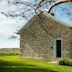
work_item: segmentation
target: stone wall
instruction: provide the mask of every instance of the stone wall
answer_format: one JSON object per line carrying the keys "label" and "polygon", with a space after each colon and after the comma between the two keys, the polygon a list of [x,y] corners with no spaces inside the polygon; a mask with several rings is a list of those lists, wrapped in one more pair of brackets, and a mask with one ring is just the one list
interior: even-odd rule
{"label": "stone wall", "polygon": [[58,38],[61,38],[62,42],[62,48],[61,46],[62,54],[61,52],[62,57],[70,57],[71,43],[71,28],[69,27],[67,27],[58,23],[58,22],[52,20],[52,19],[45,17],[47,16],[41,15],[40,14],[41,18],[41,19],[37,16],[33,18],[31,19],[33,20],[29,21],[30,26],[29,24],[28,28],[25,28],[23,32],[22,30],[20,42],[20,52],[22,57],[31,58],[36,58],[40,59],[53,60],[55,59],[54,54],[54,40]]}
{"label": "stone wall", "polygon": [[[61,38],[62,44],[61,42],[62,46],[61,44],[62,48],[61,46],[62,52],[62,57],[69,57],[70,59],[71,56],[70,51],[71,53],[72,45],[71,47],[72,43],[71,45],[72,39],[72,32],[71,27],[66,26],[59,23],[55,21],[50,19],[51,18],[47,19],[46,16],[43,15],[42,17],[44,21],[45,25],[44,25],[48,32],[52,34],[54,36],[53,39]],[[46,18],[46,19],[45,20],[45,18]],[[45,24],[45,22],[46,22],[46,23]]]}
{"label": "stone wall", "polygon": [[14,52],[19,53],[20,51],[19,50],[21,49],[17,48],[2,48],[1,47],[0,52]]}

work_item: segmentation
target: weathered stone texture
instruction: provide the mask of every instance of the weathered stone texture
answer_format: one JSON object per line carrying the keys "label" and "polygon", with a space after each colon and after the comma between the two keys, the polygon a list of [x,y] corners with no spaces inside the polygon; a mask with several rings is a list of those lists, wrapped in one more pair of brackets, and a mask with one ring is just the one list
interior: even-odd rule
{"label": "weathered stone texture", "polygon": [[54,54],[54,40],[58,38],[61,38],[61,56],[64,57],[69,57],[70,59],[72,52],[71,54],[72,46],[72,36],[71,32],[72,32],[71,28],[58,23],[58,22],[55,21],[49,18],[46,18],[48,17],[41,14],[40,16],[42,17],[40,18],[37,16],[33,17],[31,21],[28,22],[30,25],[23,30],[22,31],[20,35],[21,35],[20,43],[20,47],[21,55],[22,57],[31,58],[45,59],[49,60],[53,60],[55,59]]}

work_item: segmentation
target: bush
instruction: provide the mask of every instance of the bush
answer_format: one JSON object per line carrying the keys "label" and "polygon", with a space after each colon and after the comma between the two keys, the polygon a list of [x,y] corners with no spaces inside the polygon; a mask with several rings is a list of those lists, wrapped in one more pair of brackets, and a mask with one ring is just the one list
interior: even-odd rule
{"label": "bush", "polygon": [[63,59],[60,59],[59,61],[59,65],[61,65],[72,66],[72,60],[67,58]]}

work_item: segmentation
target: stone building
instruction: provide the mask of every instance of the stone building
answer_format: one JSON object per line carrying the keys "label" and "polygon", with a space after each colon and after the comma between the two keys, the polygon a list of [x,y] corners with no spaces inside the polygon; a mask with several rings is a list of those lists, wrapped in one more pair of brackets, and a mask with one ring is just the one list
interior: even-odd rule
{"label": "stone building", "polygon": [[46,12],[42,12],[44,13],[41,13],[37,15],[36,15],[30,20],[29,21],[23,28],[19,30],[18,34],[20,34],[20,53],[21,57],[28,58],[44,59],[47,60],[55,60],[53,59],[64,57],[64,58],[69,57],[67,58],[72,58],[72,26],[69,25],[65,23],[59,19],[58,19],[54,16],[51,15]]}
{"label": "stone building", "polygon": [[0,48],[0,52],[2,53],[3,52],[8,52],[11,53],[9,52],[14,53],[19,53],[19,48]]}

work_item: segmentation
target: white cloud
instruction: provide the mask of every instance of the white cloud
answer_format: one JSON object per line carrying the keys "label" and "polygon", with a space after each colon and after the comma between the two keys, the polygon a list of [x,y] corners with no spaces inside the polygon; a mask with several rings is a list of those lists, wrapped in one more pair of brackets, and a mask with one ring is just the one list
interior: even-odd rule
{"label": "white cloud", "polygon": [[8,33],[15,30],[16,28],[15,21],[13,20],[8,19],[8,18],[1,14],[0,15],[0,33],[4,32],[2,33]]}
{"label": "white cloud", "polygon": [[[13,32],[15,32],[17,28],[17,25],[16,20],[12,19],[11,20],[2,14],[0,13],[0,43],[0,48],[9,47],[19,47],[19,42],[18,38],[13,40],[12,39],[8,39],[9,36],[13,34]],[[3,1],[0,3],[0,12],[1,12],[2,11],[7,11],[8,9],[6,5],[7,5],[7,3]]]}

